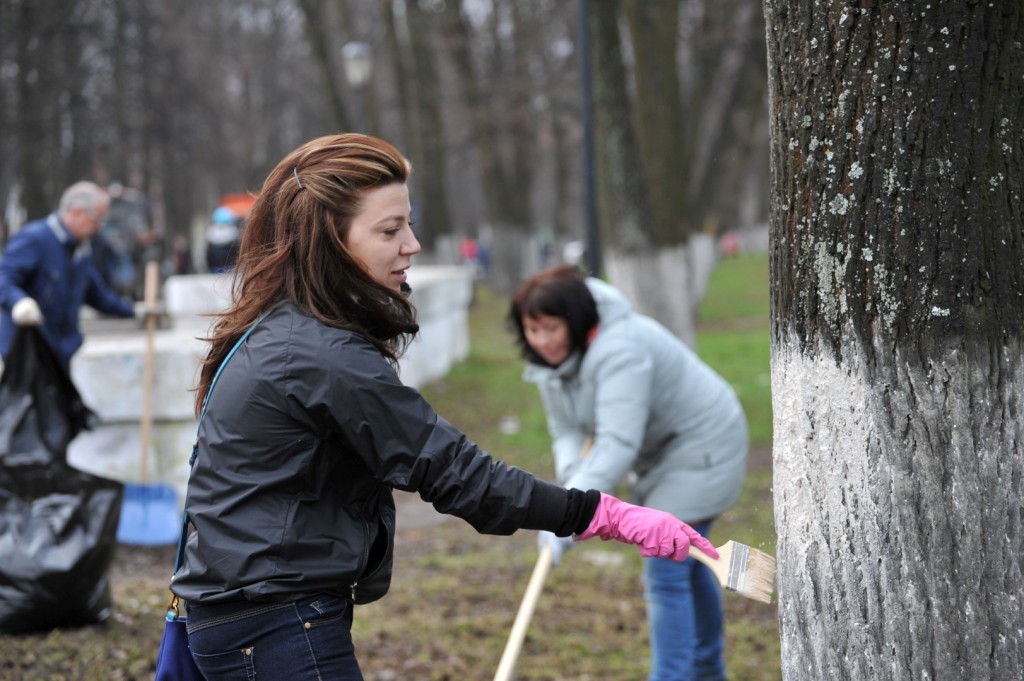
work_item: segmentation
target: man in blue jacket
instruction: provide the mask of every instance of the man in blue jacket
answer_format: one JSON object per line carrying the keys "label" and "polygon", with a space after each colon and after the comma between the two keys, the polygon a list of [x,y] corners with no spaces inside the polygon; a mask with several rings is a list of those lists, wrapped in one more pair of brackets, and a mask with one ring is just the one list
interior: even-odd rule
{"label": "man in blue jacket", "polygon": [[28,223],[11,238],[0,260],[0,353],[6,361],[16,325],[38,325],[44,337],[69,371],[71,358],[84,342],[79,325],[79,309],[84,303],[103,313],[123,317],[135,317],[135,308],[132,302],[121,299],[103,280],[93,265],[89,240],[101,229],[109,204],[109,197],[106,191],[94,183],[82,181],[72,185],[63,192],[57,211],[42,219]]}

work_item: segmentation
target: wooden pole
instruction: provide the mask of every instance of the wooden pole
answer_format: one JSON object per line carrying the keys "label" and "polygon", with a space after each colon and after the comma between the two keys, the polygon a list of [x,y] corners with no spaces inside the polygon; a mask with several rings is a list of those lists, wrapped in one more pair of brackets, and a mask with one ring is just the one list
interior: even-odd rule
{"label": "wooden pole", "polygon": [[148,478],[152,412],[152,396],[154,379],[155,349],[155,335],[157,319],[155,313],[158,298],[159,280],[159,264],[155,261],[146,262],[144,285],[144,301],[147,313],[145,321],[146,343],[143,372],[141,425],[141,465],[140,482],[145,483]]}

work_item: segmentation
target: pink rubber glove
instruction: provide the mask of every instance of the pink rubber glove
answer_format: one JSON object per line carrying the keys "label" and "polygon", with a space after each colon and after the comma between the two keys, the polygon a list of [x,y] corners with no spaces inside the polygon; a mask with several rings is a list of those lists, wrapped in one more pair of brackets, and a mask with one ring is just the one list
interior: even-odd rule
{"label": "pink rubber glove", "polygon": [[679,563],[687,558],[691,544],[713,558],[718,558],[719,554],[711,543],[690,526],[666,512],[633,505],[602,492],[601,499],[590,524],[586,531],[574,537],[578,542],[599,535],[604,541],[613,539],[625,543],[638,545],[642,557],[668,557]]}

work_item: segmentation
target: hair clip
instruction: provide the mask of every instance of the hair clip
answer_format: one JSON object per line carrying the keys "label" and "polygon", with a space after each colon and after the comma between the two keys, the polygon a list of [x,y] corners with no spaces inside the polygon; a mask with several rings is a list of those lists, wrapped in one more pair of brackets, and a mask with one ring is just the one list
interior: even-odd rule
{"label": "hair clip", "polygon": [[297,167],[293,167],[293,175],[300,190],[304,188],[299,179],[299,177],[297,173]]}

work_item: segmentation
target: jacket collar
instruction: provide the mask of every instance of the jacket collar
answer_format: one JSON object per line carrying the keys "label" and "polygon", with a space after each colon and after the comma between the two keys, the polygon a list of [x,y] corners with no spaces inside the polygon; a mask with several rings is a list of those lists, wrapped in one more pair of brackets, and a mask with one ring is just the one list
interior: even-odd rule
{"label": "jacket collar", "polygon": [[59,242],[67,248],[72,250],[76,249],[80,245],[72,236],[68,229],[60,220],[57,213],[53,212],[47,217],[46,222],[49,227]]}
{"label": "jacket collar", "polygon": [[566,360],[556,367],[551,367],[528,362],[523,371],[523,381],[535,383],[542,383],[555,380],[567,380],[577,375],[581,362],[582,354],[577,350],[570,355]]}

